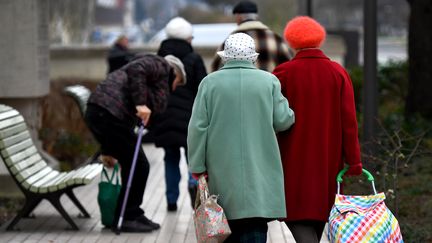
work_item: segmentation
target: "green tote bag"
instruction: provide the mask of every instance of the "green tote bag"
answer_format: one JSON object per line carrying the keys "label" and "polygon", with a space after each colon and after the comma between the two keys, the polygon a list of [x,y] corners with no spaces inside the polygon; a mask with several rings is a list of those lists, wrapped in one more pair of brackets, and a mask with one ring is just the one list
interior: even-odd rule
{"label": "green tote bag", "polygon": [[98,202],[100,210],[101,216],[101,221],[103,225],[107,227],[111,227],[113,223],[118,197],[120,193],[121,187],[119,180],[119,167],[116,163],[110,178],[105,167],[104,166],[101,176],[101,180],[99,183]]}

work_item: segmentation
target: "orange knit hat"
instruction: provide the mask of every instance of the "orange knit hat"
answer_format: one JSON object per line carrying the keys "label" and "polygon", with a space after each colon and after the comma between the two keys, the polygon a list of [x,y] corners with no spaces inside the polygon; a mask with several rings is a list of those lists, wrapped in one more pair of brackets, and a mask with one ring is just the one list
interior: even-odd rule
{"label": "orange knit hat", "polygon": [[316,20],[306,16],[300,16],[296,17],[287,23],[284,32],[284,36],[286,40],[293,49],[312,48],[320,47],[325,40],[326,32],[323,26],[319,24]]}

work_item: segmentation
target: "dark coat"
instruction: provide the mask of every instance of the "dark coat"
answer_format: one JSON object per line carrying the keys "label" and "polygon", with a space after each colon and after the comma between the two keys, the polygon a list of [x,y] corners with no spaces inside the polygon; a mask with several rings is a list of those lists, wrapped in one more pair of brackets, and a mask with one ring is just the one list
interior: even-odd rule
{"label": "dark coat", "polygon": [[201,81],[207,74],[204,63],[200,55],[194,52],[193,48],[187,41],[179,39],[167,39],[161,43],[158,55],[163,56],[170,54],[175,56],[183,62],[185,68],[187,79],[186,85],[177,87],[176,90],[171,93],[168,99],[168,105],[166,111],[162,114],[154,116],[152,123],[153,124],[152,131],[155,141],[156,146],[161,147],[186,147],[187,132],[188,124],[190,119],[194,100],[197,93],[198,87]]}
{"label": "dark coat", "polygon": [[99,84],[96,89],[89,98],[88,103],[97,105],[109,111],[112,115],[121,120],[133,123],[140,121],[136,115],[136,105],[146,105],[151,109],[153,114],[157,113],[161,113],[166,109],[167,99],[169,93],[168,82],[169,75],[171,68],[164,58],[154,55],[144,55],[132,61],[118,70],[108,74],[107,78]]}
{"label": "dark coat", "polygon": [[344,167],[344,163],[354,166],[361,163],[353,88],[349,75],[340,65],[332,61],[318,49],[311,49],[299,51],[293,59],[278,66],[273,72],[281,81],[282,92],[289,101],[291,108],[295,111],[296,122],[291,129],[278,134],[285,179],[285,192],[288,221],[301,220],[312,220],[327,221],[330,210],[334,202],[336,191],[336,175]]}
{"label": "dark coat", "polygon": [[110,73],[119,69],[125,65],[133,58],[134,54],[130,52],[129,51],[128,49],[118,44],[115,44],[109,51],[107,59],[108,63],[108,73]]}

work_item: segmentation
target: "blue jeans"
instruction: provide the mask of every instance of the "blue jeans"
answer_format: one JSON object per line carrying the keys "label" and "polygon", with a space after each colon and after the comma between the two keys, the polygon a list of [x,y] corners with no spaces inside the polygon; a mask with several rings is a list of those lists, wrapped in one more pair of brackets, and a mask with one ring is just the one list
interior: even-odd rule
{"label": "blue jeans", "polygon": [[[179,184],[181,177],[179,164],[180,164],[181,153],[179,147],[164,147],[165,155],[164,159],[165,165],[165,173],[166,191],[166,195],[168,204],[175,204],[179,196]],[[189,187],[195,186],[198,182],[194,179],[189,171],[189,176],[188,183]],[[185,148],[186,160],[187,162],[187,152]]]}

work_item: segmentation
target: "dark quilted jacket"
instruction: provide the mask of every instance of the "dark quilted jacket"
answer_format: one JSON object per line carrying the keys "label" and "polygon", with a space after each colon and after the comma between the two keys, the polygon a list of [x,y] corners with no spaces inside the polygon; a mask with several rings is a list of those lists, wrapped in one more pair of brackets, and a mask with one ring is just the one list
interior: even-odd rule
{"label": "dark quilted jacket", "polygon": [[100,83],[90,97],[88,103],[97,105],[104,108],[117,118],[133,122],[138,122],[135,105],[146,105],[152,110],[152,114],[161,113],[165,110],[169,91],[168,84],[169,73],[171,69],[169,65],[164,58],[154,55],[144,55],[124,66],[120,69],[109,74],[105,80]]}

